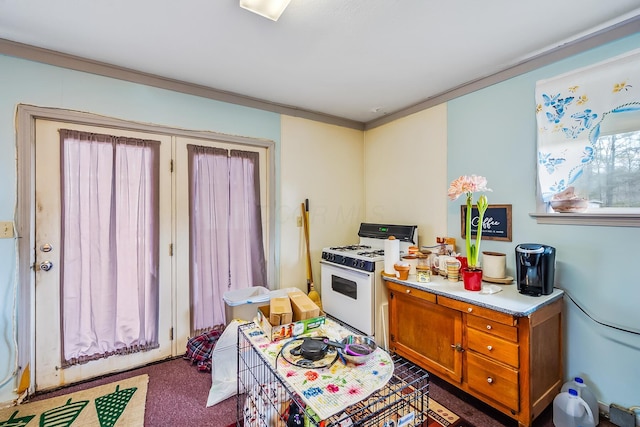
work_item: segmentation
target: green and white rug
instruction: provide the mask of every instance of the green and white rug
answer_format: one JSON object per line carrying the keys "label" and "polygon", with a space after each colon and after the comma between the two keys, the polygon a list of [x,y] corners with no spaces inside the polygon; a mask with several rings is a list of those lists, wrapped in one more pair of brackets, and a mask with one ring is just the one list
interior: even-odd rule
{"label": "green and white rug", "polygon": [[0,427],[20,427],[25,426],[54,427],[104,427],[143,426],[148,380],[148,375],[141,375],[89,389],[43,400],[26,403],[8,408],[0,409]]}

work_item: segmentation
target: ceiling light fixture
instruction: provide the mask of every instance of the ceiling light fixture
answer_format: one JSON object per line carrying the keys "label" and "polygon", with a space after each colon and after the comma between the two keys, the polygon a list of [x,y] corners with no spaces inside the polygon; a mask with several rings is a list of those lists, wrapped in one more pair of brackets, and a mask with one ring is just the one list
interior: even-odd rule
{"label": "ceiling light fixture", "polygon": [[239,2],[241,7],[255,13],[272,20],[277,21],[290,2],[290,0],[240,0]]}

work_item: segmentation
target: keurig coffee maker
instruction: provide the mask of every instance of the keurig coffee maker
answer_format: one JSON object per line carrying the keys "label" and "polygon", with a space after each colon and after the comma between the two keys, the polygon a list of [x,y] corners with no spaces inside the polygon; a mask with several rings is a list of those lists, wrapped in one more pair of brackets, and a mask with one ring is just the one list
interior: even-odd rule
{"label": "keurig coffee maker", "polygon": [[520,293],[535,296],[546,295],[551,294],[553,290],[555,270],[555,248],[545,245],[528,243],[517,245],[515,249],[516,261],[517,288]]}

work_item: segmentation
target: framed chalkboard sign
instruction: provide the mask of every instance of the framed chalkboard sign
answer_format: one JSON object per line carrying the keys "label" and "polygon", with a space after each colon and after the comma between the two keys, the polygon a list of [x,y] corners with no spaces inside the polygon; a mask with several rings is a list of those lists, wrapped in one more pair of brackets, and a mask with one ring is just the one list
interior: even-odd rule
{"label": "framed chalkboard sign", "polygon": [[[482,240],[512,241],[512,205],[508,204],[500,205],[489,205],[484,215],[482,229]],[[479,217],[478,213],[477,206],[473,204],[472,209],[472,215],[471,220],[472,224],[471,231],[471,237],[476,238],[477,225]],[[462,238],[466,238],[466,215],[467,205],[461,205],[461,234]]]}

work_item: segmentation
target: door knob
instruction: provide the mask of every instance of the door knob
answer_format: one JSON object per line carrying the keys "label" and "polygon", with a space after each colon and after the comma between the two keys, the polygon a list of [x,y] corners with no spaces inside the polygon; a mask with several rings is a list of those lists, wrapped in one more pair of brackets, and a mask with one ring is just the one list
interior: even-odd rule
{"label": "door knob", "polygon": [[461,344],[457,343],[454,345],[455,344],[451,344],[451,347],[455,349],[455,351],[459,352],[463,352],[464,350],[464,349]]}
{"label": "door knob", "polygon": [[53,267],[53,265],[51,261],[44,261],[39,264],[40,270],[47,271],[51,270]]}

